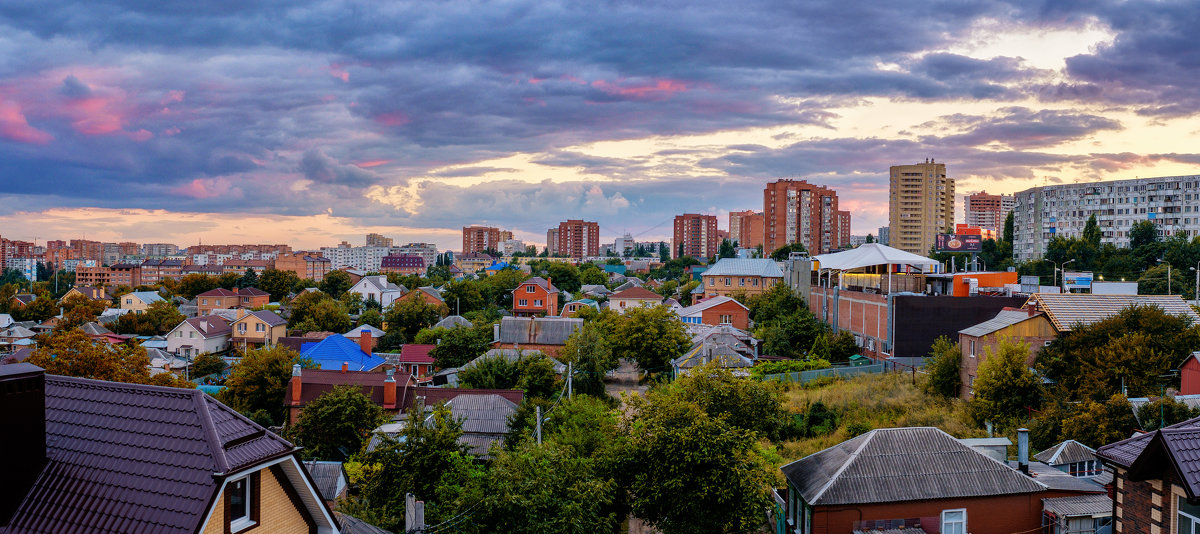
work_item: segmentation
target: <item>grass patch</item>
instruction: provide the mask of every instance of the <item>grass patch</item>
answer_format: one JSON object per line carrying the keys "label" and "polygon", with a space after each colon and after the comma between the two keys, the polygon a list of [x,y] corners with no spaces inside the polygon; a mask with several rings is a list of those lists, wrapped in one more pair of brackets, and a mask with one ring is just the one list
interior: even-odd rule
{"label": "grass patch", "polygon": [[828,411],[837,415],[837,425],[830,433],[786,441],[778,444],[777,451],[786,463],[819,451],[874,429],[915,426],[937,427],[957,438],[986,437],[986,431],[974,425],[967,413],[965,402],[959,399],[946,400],[929,396],[920,390],[920,376],[914,385],[912,375],[899,373],[862,374],[845,380],[822,381],[804,386],[793,384],[784,393],[785,408],[803,418],[818,402]]}

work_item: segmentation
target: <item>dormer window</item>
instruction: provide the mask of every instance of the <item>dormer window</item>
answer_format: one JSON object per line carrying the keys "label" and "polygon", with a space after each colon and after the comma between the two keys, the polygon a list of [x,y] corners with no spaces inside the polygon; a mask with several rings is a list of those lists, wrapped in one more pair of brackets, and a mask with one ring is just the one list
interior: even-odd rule
{"label": "dormer window", "polygon": [[526,292],[529,293],[534,293],[535,291],[535,286],[531,284],[526,286]]}
{"label": "dormer window", "polygon": [[258,486],[259,478],[258,473],[253,473],[247,476],[230,481],[226,486],[224,503],[227,526],[226,532],[237,533],[250,529],[258,524],[259,517]]}

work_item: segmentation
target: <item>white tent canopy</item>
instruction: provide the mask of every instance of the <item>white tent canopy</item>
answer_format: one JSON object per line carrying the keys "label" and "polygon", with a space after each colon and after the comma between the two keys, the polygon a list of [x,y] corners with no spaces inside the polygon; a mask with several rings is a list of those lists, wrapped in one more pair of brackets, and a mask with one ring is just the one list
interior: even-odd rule
{"label": "white tent canopy", "polygon": [[854,269],[889,264],[896,264],[920,267],[931,267],[941,265],[938,261],[876,243],[862,245],[854,249],[842,252],[814,256],[813,259],[817,261],[821,270],[848,271]]}

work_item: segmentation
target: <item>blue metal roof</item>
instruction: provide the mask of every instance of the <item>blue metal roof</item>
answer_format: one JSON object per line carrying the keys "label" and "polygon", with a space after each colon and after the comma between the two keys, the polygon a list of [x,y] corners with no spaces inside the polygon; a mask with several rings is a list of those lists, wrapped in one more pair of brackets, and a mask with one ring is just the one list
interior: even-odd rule
{"label": "blue metal roof", "polygon": [[363,352],[358,344],[340,334],[335,334],[319,342],[302,344],[301,355],[312,359],[321,369],[330,370],[340,370],[343,363],[349,363],[349,370],[358,371],[369,371],[385,363],[386,359]]}

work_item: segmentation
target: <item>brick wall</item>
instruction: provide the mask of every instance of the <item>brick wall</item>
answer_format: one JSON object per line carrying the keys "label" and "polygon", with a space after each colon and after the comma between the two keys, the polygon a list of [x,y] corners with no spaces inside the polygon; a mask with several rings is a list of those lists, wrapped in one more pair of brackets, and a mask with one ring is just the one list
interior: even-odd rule
{"label": "brick wall", "polygon": [[1164,471],[1164,478],[1135,482],[1128,479],[1126,470],[1116,466],[1114,477],[1116,507],[1114,519],[1114,532],[1120,534],[1169,534],[1174,532],[1176,523],[1174,519],[1176,499],[1185,494],[1177,476],[1170,470]]}
{"label": "brick wall", "polygon": [[[285,479],[279,481],[268,467],[259,471],[259,524],[251,530],[254,534],[295,533],[309,532],[309,527],[304,516],[293,504],[282,484],[290,483]],[[210,519],[203,530],[204,534],[225,534],[224,502],[225,496],[223,490],[216,498]]]}

